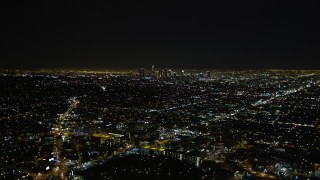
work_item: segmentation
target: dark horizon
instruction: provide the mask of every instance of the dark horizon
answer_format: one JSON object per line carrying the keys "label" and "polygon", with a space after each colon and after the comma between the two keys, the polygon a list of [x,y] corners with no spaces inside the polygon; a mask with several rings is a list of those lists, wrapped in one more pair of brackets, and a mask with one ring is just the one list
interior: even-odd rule
{"label": "dark horizon", "polygon": [[134,69],[142,67],[147,68],[152,66],[164,68],[207,69],[320,69],[320,35],[320,26],[318,22],[320,15],[318,3],[312,2],[289,3],[268,1],[250,2],[239,2],[235,1],[203,3],[176,2],[167,4],[158,2],[139,3],[133,2],[93,2],[80,1],[76,2],[55,3],[45,2],[40,3],[30,2],[13,2],[1,7],[1,19],[3,26],[2,30],[4,47],[1,48],[1,69]]}
{"label": "dark horizon", "polygon": [[[129,72],[129,71],[138,73],[141,68],[145,69],[146,72],[151,72],[151,67],[142,67],[120,68],[44,68],[35,67],[31,68],[0,68],[0,72],[11,72],[15,71],[19,72],[37,72],[41,71],[46,72],[58,72],[62,71],[77,72],[86,71],[91,72],[99,72],[103,71],[108,72],[113,72],[120,71]],[[223,72],[235,72],[240,71],[238,72],[245,71],[320,71],[320,69],[303,69],[295,68],[297,69],[291,68],[260,68],[192,68],[174,67],[176,68],[168,67],[157,67],[159,68],[155,68],[155,71],[167,69],[170,69],[174,71],[178,71],[182,70],[189,71],[202,71]]]}

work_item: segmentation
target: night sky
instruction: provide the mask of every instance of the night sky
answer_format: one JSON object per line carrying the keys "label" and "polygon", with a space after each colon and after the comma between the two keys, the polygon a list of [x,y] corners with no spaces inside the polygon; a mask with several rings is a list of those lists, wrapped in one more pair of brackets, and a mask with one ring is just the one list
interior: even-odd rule
{"label": "night sky", "polygon": [[297,2],[283,1],[280,5],[279,1],[223,1],[223,3],[207,3],[178,1],[172,2],[156,1],[143,3],[119,1],[67,1],[60,3],[48,0],[41,3],[28,1],[11,1],[0,6],[1,24],[1,35],[0,68],[97,68],[101,69],[116,68],[137,68],[142,67],[149,68],[152,64],[156,67],[185,68],[215,68],[234,69],[243,68],[247,69],[262,68],[307,69],[320,69],[320,5],[314,1],[303,1]]}

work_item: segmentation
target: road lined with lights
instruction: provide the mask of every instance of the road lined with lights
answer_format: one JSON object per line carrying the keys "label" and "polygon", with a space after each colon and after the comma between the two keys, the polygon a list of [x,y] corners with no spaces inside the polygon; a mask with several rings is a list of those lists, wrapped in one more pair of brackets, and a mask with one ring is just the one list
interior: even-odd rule
{"label": "road lined with lights", "polygon": [[57,161],[56,162],[56,166],[53,171],[55,176],[60,175],[61,178],[64,179],[65,174],[67,171],[67,167],[65,164],[64,159],[61,155],[61,152],[63,148],[63,143],[61,135],[62,135],[62,127],[61,125],[63,121],[69,117],[71,111],[76,107],[79,102],[76,97],[72,97],[74,98],[71,98],[71,103],[67,111],[63,114],[61,114],[55,126],[54,133],[55,140],[54,147],[54,153],[56,156]]}
{"label": "road lined with lights", "polygon": [[[62,158],[61,153],[63,148],[62,131],[62,122],[69,117],[70,113],[76,108],[79,102],[76,97],[72,97],[69,102],[71,103],[67,111],[60,115],[54,127],[52,132],[54,137],[54,142],[53,151],[52,153],[53,157],[51,160],[55,161],[55,165],[52,170],[45,174],[39,173],[36,175],[35,179],[41,179],[45,178],[49,176],[59,177],[61,179],[66,179],[65,175],[68,170],[68,169],[65,162],[63,156]],[[46,170],[48,170],[51,168],[49,167],[48,166],[49,169]]]}

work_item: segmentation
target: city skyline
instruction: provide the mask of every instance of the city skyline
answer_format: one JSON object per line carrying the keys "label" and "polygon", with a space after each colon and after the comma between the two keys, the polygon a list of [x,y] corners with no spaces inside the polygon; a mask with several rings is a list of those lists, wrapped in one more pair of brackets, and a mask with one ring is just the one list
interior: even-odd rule
{"label": "city skyline", "polygon": [[139,179],[244,179],[320,179],[320,173],[320,110],[320,71],[261,70],[245,71],[222,71],[157,69],[155,65],[153,71],[142,68],[131,71],[71,71],[67,70],[51,71],[0,71],[1,92],[0,103],[0,148],[1,152],[0,179],[125,179],[137,177]]}

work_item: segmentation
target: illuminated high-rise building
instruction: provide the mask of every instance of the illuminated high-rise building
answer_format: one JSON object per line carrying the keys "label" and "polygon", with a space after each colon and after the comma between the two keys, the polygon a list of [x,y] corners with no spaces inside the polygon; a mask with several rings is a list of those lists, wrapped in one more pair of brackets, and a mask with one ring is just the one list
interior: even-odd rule
{"label": "illuminated high-rise building", "polygon": [[183,70],[181,70],[181,76],[185,76],[185,71]]}
{"label": "illuminated high-rise building", "polygon": [[139,73],[140,78],[141,77],[145,77],[145,69],[144,68],[140,68]]}
{"label": "illuminated high-rise building", "polygon": [[211,72],[209,71],[207,71],[207,78],[210,79],[211,77]]}
{"label": "illuminated high-rise building", "polygon": [[172,71],[171,69],[168,69],[167,74],[167,76],[171,77],[173,72]]}

